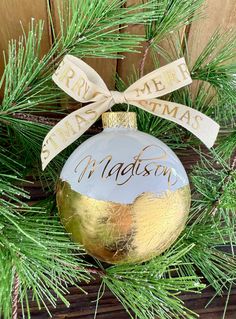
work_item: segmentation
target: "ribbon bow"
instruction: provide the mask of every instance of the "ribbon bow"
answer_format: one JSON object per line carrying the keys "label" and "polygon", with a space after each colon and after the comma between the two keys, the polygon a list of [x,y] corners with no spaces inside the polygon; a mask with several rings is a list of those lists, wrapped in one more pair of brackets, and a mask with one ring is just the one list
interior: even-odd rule
{"label": "ribbon bow", "polygon": [[57,85],[69,95],[77,101],[82,102],[93,102],[73,112],[67,116],[51,129],[44,139],[41,154],[42,166],[43,170],[53,158],[83,134],[99,117],[103,113],[110,109],[114,104],[123,103],[131,104],[157,116],[170,120],[182,126],[191,132],[196,136],[209,148],[213,145],[219,130],[219,125],[210,118],[202,113],[196,110],[181,104],[175,103],[155,98],[163,96],[180,88],[190,84],[192,81],[184,58],[181,58],[146,75],[134,83],[123,92],[113,91],[109,91],[103,80],[94,69],[80,59],[70,55],[66,55],[57,69],[52,78]]}

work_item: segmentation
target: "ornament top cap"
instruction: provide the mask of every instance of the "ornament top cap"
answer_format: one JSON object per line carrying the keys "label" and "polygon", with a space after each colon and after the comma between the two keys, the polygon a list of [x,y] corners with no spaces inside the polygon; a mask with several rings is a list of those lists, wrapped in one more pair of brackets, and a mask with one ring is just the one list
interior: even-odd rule
{"label": "ornament top cap", "polygon": [[102,120],[103,128],[120,128],[118,127],[124,128],[128,128],[137,129],[137,120],[136,113],[134,112],[106,112],[102,114]]}

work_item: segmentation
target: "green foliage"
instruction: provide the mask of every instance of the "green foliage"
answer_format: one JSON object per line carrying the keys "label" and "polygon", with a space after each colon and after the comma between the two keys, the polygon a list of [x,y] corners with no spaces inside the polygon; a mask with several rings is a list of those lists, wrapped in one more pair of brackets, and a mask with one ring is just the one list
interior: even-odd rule
{"label": "green foliage", "polygon": [[[1,196],[0,209],[0,313],[4,319],[11,318],[12,291],[17,278],[19,282],[19,299],[26,316],[30,318],[28,293],[30,289],[40,309],[48,301],[55,307],[58,297],[68,306],[64,296],[68,285],[75,285],[80,281],[90,281],[89,266],[85,261],[83,248],[73,244],[65,233],[55,214],[53,192],[58,174],[66,158],[74,147],[85,140],[90,134],[85,134],[77,143],[60,154],[42,174],[40,167],[40,150],[43,139],[50,127],[67,112],[65,94],[51,82],[51,75],[63,56],[68,53],[84,57],[123,58],[124,52],[136,52],[142,49],[141,43],[146,40],[147,50],[151,49],[152,57],[156,66],[160,65],[160,56],[168,62],[182,56],[192,63],[191,74],[194,81],[193,85],[170,94],[164,98],[196,108],[218,121],[222,128],[218,147],[208,155],[199,150],[200,161],[193,167],[191,178],[193,189],[193,203],[188,225],[180,240],[169,251],[144,264],[113,266],[102,270],[100,296],[106,286],[115,294],[132,318],[149,319],[157,316],[162,319],[179,318],[195,318],[195,314],[185,307],[178,295],[181,291],[200,291],[204,288],[198,270],[219,295],[234,283],[236,265],[234,256],[236,195],[235,154],[236,139],[235,134],[235,81],[236,39],[233,32],[226,33],[216,32],[197,59],[192,62],[186,40],[175,33],[202,15],[200,7],[204,0],[152,0],[127,7],[124,0],[71,0],[59,2],[58,11],[60,30],[57,35],[52,16],[49,16],[55,44],[42,56],[41,45],[44,23],[31,21],[28,33],[23,32],[23,36],[17,41],[11,40],[5,60],[5,70],[0,82],[0,87],[4,87],[4,96],[0,106],[0,192]],[[160,138],[170,146],[179,150],[189,147],[196,147],[199,143],[191,134],[176,125],[130,106],[137,113],[139,129]],[[25,190],[31,186],[30,181],[40,181],[49,198],[34,205],[29,202],[30,194]],[[145,25],[145,37],[126,33],[126,26],[141,23]],[[140,70],[135,70],[128,80],[129,84],[138,79]],[[117,88],[122,91],[126,88],[126,84],[117,76]],[[166,51],[159,42],[168,39],[170,50]],[[230,251],[226,253],[222,248],[225,244],[230,246]],[[114,109],[127,109],[127,105],[118,105]]]}
{"label": "green foliage", "polygon": [[[193,201],[189,224],[180,241],[176,245],[195,245],[192,249],[182,257],[183,263],[178,270],[180,276],[196,275],[197,270],[201,272],[204,277],[215,290],[217,294],[222,294],[225,289],[230,292],[235,276],[236,262],[234,257],[235,235],[235,223],[236,199],[235,150],[236,142],[234,129],[236,117],[235,112],[235,58],[236,46],[235,37],[232,31],[226,34],[216,32],[201,54],[193,64],[191,72],[192,77],[195,81],[192,86],[174,92],[165,98],[197,109],[213,118],[223,126],[219,144],[215,150],[209,155],[199,153],[200,159],[193,169],[191,175],[193,187]],[[188,132],[171,123],[157,118],[141,110],[136,110],[140,129],[165,141],[172,147],[179,149],[189,147],[189,145],[196,146],[199,142]],[[186,42],[182,45],[179,37],[174,36],[169,39],[169,45],[172,49],[168,52],[158,46],[153,47],[168,63],[184,55],[187,61],[191,60]],[[117,86],[119,90],[124,90],[125,84],[118,77]],[[134,76],[129,78],[129,85],[139,78],[134,71]],[[159,61],[154,54],[154,62],[159,68]],[[226,253],[223,249],[227,244],[231,250]]]}
{"label": "green foliage", "polygon": [[235,231],[235,225],[224,225],[212,217],[208,218],[207,222],[196,224],[192,227],[187,228],[183,237],[183,241],[186,246],[191,245],[193,242],[195,245],[192,250],[183,257],[183,260],[187,263],[191,264],[193,268],[192,271],[196,268],[200,270],[204,277],[215,290],[219,294],[223,293],[223,289],[228,289],[230,284],[235,278],[236,261],[232,254],[224,252],[222,248],[227,245],[235,245],[235,238],[230,237]]}
{"label": "green foliage", "polygon": [[196,292],[202,290],[205,286],[199,282],[198,276],[194,275],[178,276],[178,268],[185,265],[185,263],[182,258],[193,249],[194,244],[184,247],[178,246],[178,249],[172,248],[164,254],[144,264],[136,265],[125,265],[115,266],[108,268],[105,274],[102,278],[102,283],[108,287],[121,302],[129,314],[131,318],[149,319],[157,317],[162,319],[171,318],[194,318],[197,316],[183,305],[183,301],[177,297],[182,292]]}
{"label": "green foliage", "polygon": [[[200,160],[191,173],[191,177],[194,191],[192,207],[189,222],[182,239],[186,246],[194,243],[195,245],[191,251],[184,256],[185,263],[192,264],[192,273],[195,267],[200,270],[211,286],[215,289],[217,294],[221,294],[225,288],[229,290],[235,278],[236,261],[234,257],[234,249],[236,242],[236,218],[234,212],[236,211],[235,192],[236,178],[234,164],[235,166],[235,160],[231,165],[227,163],[214,152],[207,157],[200,153]],[[225,251],[224,247],[228,245],[231,251]]]}
{"label": "green foliage", "polygon": [[[69,305],[63,295],[68,292],[67,285],[75,285],[78,280],[89,280],[89,275],[86,271],[86,264],[81,258],[82,253],[68,238],[58,221],[49,217],[47,213],[41,212],[42,208],[25,207],[23,216],[9,216],[9,206],[7,214],[2,207],[0,211],[1,217],[1,236],[0,245],[5,248],[1,250],[0,257],[0,276],[1,280],[0,295],[1,301],[0,311],[4,313],[6,318],[10,318],[10,313],[11,293],[9,293],[9,287],[16,272],[20,283],[20,291],[19,295],[22,305],[24,304],[27,308],[29,303],[28,296],[29,291],[31,290],[33,299],[36,300],[39,308],[44,305],[47,299],[54,307],[59,297],[66,305]],[[8,312],[5,312],[1,307],[6,307],[7,304]]]}
{"label": "green foliage", "polygon": [[151,40],[154,46],[158,44],[164,38],[169,34],[179,30],[180,28],[189,24],[195,19],[199,18],[200,13],[199,8],[203,4],[204,0],[190,0],[192,1],[184,0],[163,0],[158,2],[158,8],[162,11],[162,15],[153,20],[146,24],[146,36],[147,40]]}
{"label": "green foliage", "polygon": [[235,167],[235,160],[232,165],[231,165],[218,156],[216,152],[212,152],[212,156],[201,156],[199,163],[195,165],[191,175],[192,182],[194,186],[195,193],[193,194],[192,217],[195,223],[198,223],[211,215],[216,216],[225,222],[234,223],[234,215],[230,217],[230,211],[234,212],[236,210],[235,193],[235,184],[236,180]]}
{"label": "green foliage", "polygon": [[120,58],[123,56],[118,53],[127,52],[135,52],[134,48],[140,47],[140,41],[144,40],[143,37],[125,33],[120,33],[121,27],[124,28],[129,24],[146,23],[161,16],[162,12],[157,5],[155,0],[150,1],[143,4],[129,6],[124,7],[126,0],[99,0],[89,1],[91,0],[80,1],[79,0],[64,2],[59,8],[60,33],[58,41],[60,52],[69,49],[71,53],[81,57],[87,56],[91,56],[111,58]]}
{"label": "green foliage", "polygon": [[225,135],[227,136],[223,136],[217,148],[217,152],[219,153],[219,156],[226,160],[230,158],[234,155],[236,148],[236,129],[231,133]]}
{"label": "green foliage", "polygon": [[194,79],[205,81],[209,83],[220,95],[222,94],[227,96],[235,102],[235,89],[236,81],[235,77],[236,69],[236,62],[235,64],[236,53],[235,49],[236,45],[236,38],[235,33],[232,29],[230,32],[222,33],[218,31],[214,34],[207,45],[199,56],[195,62],[191,73]]}
{"label": "green foliage", "polygon": [[[47,66],[54,53],[54,48],[46,55],[40,58],[40,52],[43,29],[43,22],[39,21],[36,25],[33,19],[30,25],[30,29],[27,35],[25,34],[18,40],[20,41],[13,40],[9,43],[8,56],[5,68],[4,78],[4,96],[1,105],[1,116],[8,115],[19,112],[27,112],[29,109],[31,112],[48,111],[48,108],[38,108],[38,105],[47,105],[55,101],[56,87],[54,90],[50,81],[49,81],[51,73],[46,76],[48,70]],[[4,119],[9,120],[9,117]],[[43,70],[43,77],[41,73]]]}
{"label": "green foliage", "polygon": [[67,292],[67,286],[72,284],[76,285],[78,280],[88,280],[90,277],[86,269],[87,263],[80,258],[84,253],[83,249],[72,243],[64,231],[57,218],[50,216],[52,208],[53,201],[49,199],[44,203],[38,203],[37,206],[30,206],[21,200],[29,199],[29,194],[22,189],[14,184],[20,181],[18,177],[4,174],[0,174],[0,190],[3,197],[0,206],[0,244],[1,248],[0,255],[0,313],[3,313],[3,318],[11,318],[11,293],[13,286],[15,273],[19,279],[20,285],[19,297],[22,304],[22,308],[24,304],[30,318],[28,294],[30,290],[39,307],[42,305],[46,306],[45,301],[48,300],[51,304],[55,306],[55,302],[59,298],[68,305],[68,303],[63,295]]}

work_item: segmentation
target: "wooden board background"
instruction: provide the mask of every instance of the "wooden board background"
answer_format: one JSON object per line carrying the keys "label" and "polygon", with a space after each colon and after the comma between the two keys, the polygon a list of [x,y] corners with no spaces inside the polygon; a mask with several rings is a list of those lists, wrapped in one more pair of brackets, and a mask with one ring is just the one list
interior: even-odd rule
{"label": "wooden board background", "polygon": [[[0,32],[0,51],[7,50],[8,42],[11,38],[17,38],[21,33],[21,23],[26,28],[32,18],[45,20],[45,29],[43,43],[43,51],[45,52],[51,44],[52,39],[48,22],[47,5],[47,0],[0,0],[0,18],[1,23]],[[193,23],[188,30],[189,53],[193,60],[198,56],[204,46],[210,38],[215,29],[220,26],[226,30],[236,27],[236,0],[205,0],[205,18]],[[60,304],[57,310],[52,311],[54,318],[82,318],[86,319],[93,318],[94,304],[90,302],[95,299],[98,286],[95,281],[93,285],[87,286],[87,290],[90,294],[86,296],[81,294],[73,286],[70,290],[72,294],[68,297],[72,304],[70,311]],[[123,78],[128,74],[133,66],[138,67],[140,60],[140,55],[136,54],[128,54],[125,60],[113,60],[93,59],[87,60],[102,76],[111,90],[114,86],[114,72],[117,71]],[[222,318],[224,303],[227,297],[216,298],[211,306],[207,310],[205,307],[207,301],[213,294],[212,289],[208,289],[201,295],[190,295],[182,296],[188,306],[199,313],[201,319],[218,319]],[[123,319],[128,318],[122,307],[108,291],[101,302],[101,306],[99,309],[98,319],[102,318]],[[230,307],[225,319],[231,319],[236,318],[236,291],[233,290],[229,303]],[[38,312],[32,303],[33,318],[48,318],[48,316],[44,311]],[[143,33],[143,27],[135,25],[129,28],[129,32],[139,33]],[[146,63],[145,72],[152,70],[152,63],[150,58]],[[56,0],[50,0],[50,5],[55,16]],[[2,55],[0,53],[0,74],[3,72],[4,66]],[[127,0],[128,5],[134,3],[139,0]],[[195,159],[189,158],[193,164]]]}
{"label": "wooden board background", "polygon": [[[47,6],[47,0],[0,0],[0,19],[1,23],[0,32],[0,53],[4,50],[7,50],[8,42],[11,38],[17,38],[22,34],[21,27],[27,28],[29,23],[32,18],[36,19],[43,19],[45,22],[45,29],[43,43],[43,53],[47,50],[51,43],[51,35],[48,21]],[[194,60],[201,51],[204,46],[210,38],[215,29],[220,26],[226,30],[236,26],[236,0],[205,0],[205,18],[193,23],[190,27],[188,32],[189,50],[190,55]],[[114,86],[114,74],[116,70],[123,78],[129,74],[133,66],[138,67],[140,60],[140,54],[127,54],[125,60],[118,60],[90,59],[86,61],[94,67],[103,78],[111,90]],[[143,27],[138,25],[132,25],[128,30],[130,33],[143,34]],[[66,1],[64,0],[49,0],[52,12],[56,22],[56,11],[57,1]],[[151,59],[148,59],[145,66],[145,72],[151,71],[153,67]],[[2,74],[4,67],[3,56],[0,54],[0,74]],[[141,0],[127,0],[128,5],[137,3]]]}

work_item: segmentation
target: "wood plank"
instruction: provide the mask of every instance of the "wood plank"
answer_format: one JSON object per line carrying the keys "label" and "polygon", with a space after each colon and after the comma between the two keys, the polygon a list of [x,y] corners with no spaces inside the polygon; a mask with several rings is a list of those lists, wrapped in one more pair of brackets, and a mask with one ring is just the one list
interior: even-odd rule
{"label": "wood plank", "polygon": [[[147,42],[141,43],[142,47],[138,49],[139,53],[128,53],[124,54],[126,58],[122,60],[118,60],[118,64],[117,68],[119,76],[126,82],[127,77],[128,77],[132,74],[134,70],[139,71],[141,62],[144,54],[145,53],[145,49],[148,44]],[[145,35],[145,29],[144,25],[139,25],[131,25],[124,29],[123,30],[132,34],[135,34],[143,36]],[[144,75],[152,71],[156,68],[153,61],[151,54],[151,50],[149,50],[145,61],[144,68]],[[170,43],[166,40],[162,40],[159,45],[164,49],[168,50]],[[157,54],[157,58],[160,66],[167,64],[165,60]],[[127,6],[143,2],[139,0],[127,0]],[[185,33],[186,26],[179,31],[181,35],[181,39],[183,39],[184,31]]]}
{"label": "wood plank", "polygon": [[[113,89],[115,84],[115,76],[117,64],[117,60],[115,59],[94,58],[85,58],[84,61],[94,68],[103,79],[104,81],[107,85],[109,89]],[[50,0],[51,5],[52,15],[55,27],[56,34],[58,34],[60,29],[59,25],[59,21],[57,12],[58,12],[57,8],[61,1],[64,1],[62,0]]]}
{"label": "wood plank", "polygon": [[[127,82],[127,77],[128,77],[133,74],[134,69],[135,71],[139,70],[140,65],[145,49],[145,45],[148,44],[144,42],[140,48],[138,49],[139,53],[128,53],[122,54],[126,57],[122,60],[118,60],[117,69],[117,71],[120,77],[126,82]],[[140,25],[136,24],[134,25],[130,25],[126,28],[121,30],[123,31],[121,32],[127,32],[133,34],[142,35],[142,37],[145,33],[145,30],[144,25]],[[153,62],[150,56],[150,51],[149,51],[144,67],[144,74],[145,74],[153,70],[154,68]],[[138,0],[127,0],[126,5],[126,6],[130,6],[138,3],[142,3],[142,1]]]}
{"label": "wood plank", "polygon": [[[1,19],[0,38],[0,52],[7,49],[9,40],[13,38],[14,39],[18,39],[18,37],[22,35],[22,31],[20,21],[25,29],[28,30],[29,23],[32,17],[36,20],[41,19],[45,21],[45,25],[43,37],[42,42],[42,53],[46,53],[50,46],[50,35],[48,23],[48,19],[46,1],[48,0],[39,0],[35,1],[23,0],[0,0],[0,15]],[[2,74],[4,67],[3,60],[3,56],[4,55],[0,54],[0,74]]]}
{"label": "wood plank", "polygon": [[[142,47],[138,49],[139,53],[124,53],[125,58],[121,60],[118,60],[118,64],[117,69],[119,75],[126,83],[127,77],[128,77],[133,74],[134,70],[138,71],[139,69],[143,54],[144,54],[145,46],[147,43],[143,42],[145,43],[142,43]],[[140,35],[144,35],[145,31],[144,30],[144,26],[142,25],[132,25],[127,27],[124,31],[134,34]],[[144,74],[148,73],[154,69],[154,65],[152,60],[150,56],[150,51],[149,51],[144,67]]]}
{"label": "wood plank", "polygon": [[87,63],[97,71],[97,72],[102,78],[110,90],[114,89],[115,85],[115,77],[117,65],[117,59],[113,59],[95,58],[87,58],[83,60]]}
{"label": "wood plank", "polygon": [[[64,306],[62,302],[58,302],[56,310],[49,306],[53,319],[93,319],[96,303],[93,301],[96,300],[97,292],[99,288],[99,281],[97,281],[87,284],[82,284],[82,288],[89,293],[88,294],[84,294],[75,287],[70,287],[67,298],[70,302],[70,306],[69,309]],[[210,305],[205,309],[206,305],[210,299],[214,296],[214,292],[212,288],[208,288],[201,294],[188,293],[181,295],[181,299],[184,301],[186,306],[199,314],[199,319],[221,319],[224,311],[225,304],[227,297],[227,293],[224,293],[222,297],[216,297]],[[97,319],[128,319],[130,318],[122,306],[111,292],[107,288],[105,293],[99,303]],[[225,319],[231,319],[235,318],[236,308],[236,288],[234,288],[229,299],[228,310]],[[37,308],[36,301],[31,302],[31,311],[32,319],[46,319],[48,316],[45,309],[39,310]],[[19,318],[23,318],[20,315]]]}
{"label": "wood plank", "polygon": [[190,61],[193,63],[199,55],[204,47],[208,42],[215,30],[220,26],[222,27],[222,31],[228,30],[236,27],[236,1],[232,0],[206,0],[204,5],[205,7],[204,11],[205,17],[200,20],[196,21],[192,24],[189,32],[188,41]]}
{"label": "wood plank", "polygon": [[[140,66],[147,44],[147,42],[143,42],[145,43],[142,43],[142,48],[140,48],[138,53],[128,53],[124,54],[126,58],[122,60],[118,60],[118,66],[117,68],[119,76],[124,80],[125,80],[132,74],[134,70],[138,71],[140,70]],[[151,54],[151,50],[149,50],[145,61],[144,67],[144,71],[143,73],[144,75],[154,70],[156,67],[153,61]],[[145,34],[144,27],[143,25],[136,25],[132,26],[129,26],[127,31],[134,34],[143,35]],[[163,39],[159,44],[163,49],[167,50],[171,46],[170,45],[167,39]],[[159,65],[162,66],[166,64],[167,63],[164,58],[159,55],[160,54],[155,53],[157,57]],[[181,36],[181,39],[183,39],[184,34],[186,27],[183,27],[179,32]]]}

